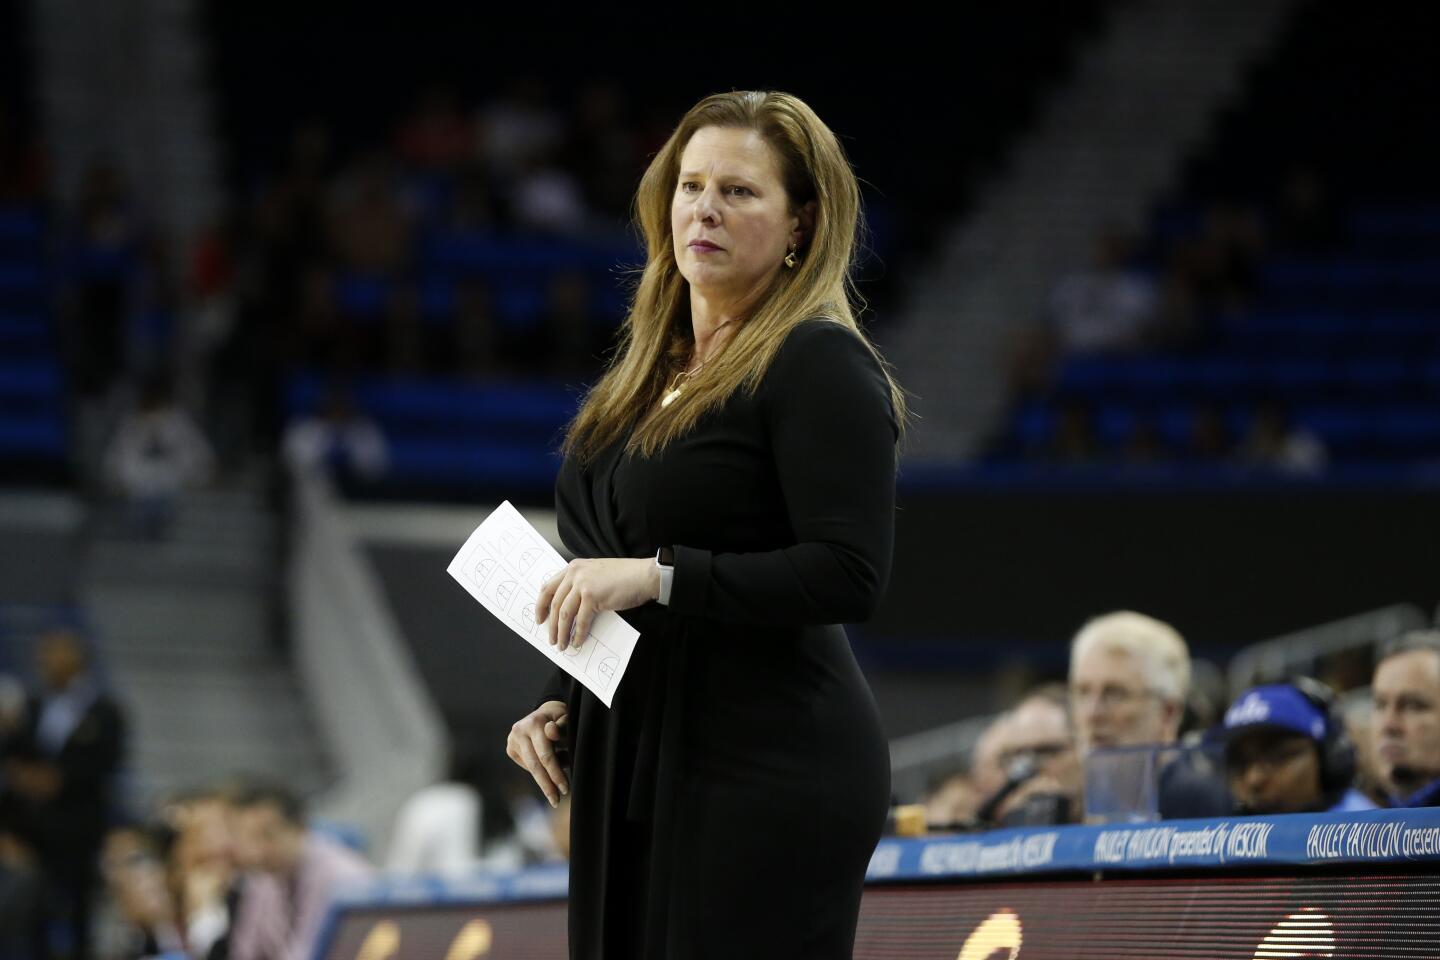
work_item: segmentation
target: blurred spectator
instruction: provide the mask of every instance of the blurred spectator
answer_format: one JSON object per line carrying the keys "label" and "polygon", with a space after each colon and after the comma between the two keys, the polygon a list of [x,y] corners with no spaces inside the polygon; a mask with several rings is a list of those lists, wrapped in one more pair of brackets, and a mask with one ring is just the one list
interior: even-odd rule
{"label": "blurred spectator", "polygon": [[1216,200],[1206,209],[1200,234],[1183,244],[1180,249],[1180,264],[1184,279],[1194,297],[1197,308],[1206,316],[1237,311],[1249,305],[1259,289],[1259,262],[1263,252],[1263,232],[1259,218],[1254,209],[1243,203],[1230,200]]}
{"label": "blurred spectator", "polygon": [[1142,466],[1156,464],[1166,459],[1167,455],[1159,429],[1152,417],[1142,413],[1136,416],[1132,429],[1123,449],[1123,459],[1126,464],[1133,466]]}
{"label": "blurred spectator", "polygon": [[1006,778],[999,757],[1008,734],[1006,727],[1011,717],[1010,711],[997,715],[977,738],[971,751],[969,770],[958,772],[945,779],[925,800],[927,825],[941,828],[959,825],[968,828],[979,828],[977,814],[981,805],[1004,787]]}
{"label": "blurred spectator", "polygon": [[1101,452],[1094,425],[1093,414],[1088,406],[1078,400],[1067,400],[1060,406],[1053,431],[1048,441],[1037,453],[1041,459],[1051,462],[1073,465],[1092,463],[1099,459]]}
{"label": "blurred spectator", "polygon": [[1284,408],[1279,402],[1270,399],[1262,402],[1256,409],[1248,432],[1239,449],[1240,460],[1249,465],[1294,475],[1314,475],[1324,472],[1329,454],[1319,436],[1310,431],[1292,426]]}
{"label": "blurred spectator", "polygon": [[1375,805],[1354,787],[1357,757],[1331,689],[1307,677],[1292,682],[1255,687],[1241,695],[1227,712],[1224,721],[1227,771],[1231,793],[1241,814],[1267,814],[1310,812],[1340,812],[1375,809]]}
{"label": "blurred spectator", "polygon": [[1069,353],[1112,352],[1130,350],[1141,345],[1156,308],[1156,289],[1150,278],[1128,264],[1131,242],[1120,230],[1111,228],[1099,238],[1092,268],[1062,278],[1051,296],[1051,314],[1063,351]]}
{"label": "blurred spectator", "polygon": [[[1136,612],[1120,611],[1092,619],[1079,631],[1072,642],[1069,685],[1077,747],[1083,762],[1096,749],[1133,746],[1167,746],[1176,744],[1190,683],[1189,651],[1181,635],[1168,624]],[[1232,805],[1223,783],[1188,753],[1164,766],[1159,773],[1159,814],[1164,819],[1228,815]]]}
{"label": "blurred spectator", "polygon": [[1024,697],[1018,705],[1001,718],[996,747],[996,763],[1004,775],[1004,783],[984,800],[976,814],[979,821],[1006,826],[1067,823],[1081,819],[1082,777],[1074,742],[1067,694],[1064,685],[1044,685]]}
{"label": "blurred spectator", "polygon": [[583,275],[575,271],[558,272],[552,279],[547,292],[547,315],[544,322],[548,340],[552,374],[562,377],[582,377],[593,370],[601,345],[594,342],[591,288]]}
{"label": "blurred spectator", "polygon": [[1213,403],[1204,403],[1196,407],[1192,414],[1188,447],[1186,454],[1189,461],[1201,463],[1218,463],[1230,456],[1231,442],[1222,411]]}
{"label": "blurred spectator", "polygon": [[496,368],[498,333],[488,291],[480,281],[468,280],[458,283],[456,293],[456,314],[454,336],[454,350],[448,360],[458,365],[458,370],[462,375],[476,377],[495,372]]}
{"label": "blurred spectator", "polygon": [[480,165],[472,163],[466,165],[461,171],[456,188],[450,218],[450,226],[457,231],[468,232],[489,230],[495,228],[500,218],[500,213],[486,173]]}
{"label": "blurred spectator", "polygon": [[154,837],[147,831],[137,826],[124,826],[111,831],[105,839],[101,863],[107,889],[127,928],[121,943],[107,945],[111,951],[118,950],[121,960],[146,960],[183,951],[184,944],[167,880],[167,873],[163,857]]}
{"label": "blurred spectator", "polygon": [[220,790],[202,790],[174,800],[167,807],[164,815],[176,835],[170,854],[171,883],[187,950],[192,957],[219,960],[228,956],[230,930],[239,896],[239,877],[236,869],[234,833],[235,812],[229,794]]}
{"label": "blurred spectator", "polygon": [[1341,218],[1323,178],[1312,166],[1299,164],[1289,170],[1280,188],[1279,201],[1272,215],[1268,233],[1271,245],[1280,251],[1312,256],[1329,252],[1338,244],[1342,235]]}
{"label": "blurred spectator", "polygon": [[335,277],[322,265],[316,262],[306,268],[299,282],[295,311],[296,321],[294,335],[296,339],[292,354],[301,365],[330,370],[347,369],[356,361],[356,347],[352,327],[340,314],[335,299]]}
{"label": "blurred spectator", "polygon": [[512,189],[511,208],[515,224],[522,229],[552,234],[571,235],[578,233],[586,226],[587,213],[579,182],[551,157],[540,155],[524,160]]}
{"label": "blurred spectator", "polygon": [[236,798],[236,861],[247,872],[231,937],[229,956],[235,960],[311,960],[331,901],[342,887],[365,881],[374,871],[358,854],[307,828],[301,802],[292,792],[278,785],[254,784]]}
{"label": "blurred spectator", "polygon": [[472,149],[470,130],[459,108],[455,91],[446,84],[432,84],[421,93],[416,109],[403,123],[397,135],[397,148],[400,158],[406,163],[425,170],[452,170],[462,163]]}
{"label": "blurred spectator", "polygon": [[209,482],[214,468],[214,455],[206,438],[189,414],[173,401],[168,380],[152,375],[142,386],[137,409],[122,421],[105,455],[106,478],[128,499],[137,531],[152,538],[162,536],[170,521],[176,499],[184,490]]}
{"label": "blurred spectator", "polygon": [[451,767],[446,781],[422,788],[406,800],[397,814],[386,865],[389,871],[461,875],[475,867],[481,849],[483,799],[478,788],[482,772],[472,751],[455,744],[452,748]]}
{"label": "blurred spectator", "polygon": [[4,746],[6,765],[6,805],[18,836],[35,852],[50,889],[50,906],[69,935],[75,957],[88,957],[92,889],[97,877],[97,862],[111,800],[111,784],[124,752],[125,724],[121,707],[98,689],[82,640],[71,631],[57,630],[40,638],[36,658],[42,689],[28,704],[24,718]]}
{"label": "blurred spectator", "polygon": [[1191,660],[1191,677],[1180,728],[1180,741],[1187,744],[1200,742],[1211,729],[1220,723],[1229,699],[1228,677],[1225,671],[1213,662],[1205,659],[1196,658]]}
{"label": "blurred spectator", "polygon": [[337,387],[326,394],[321,413],[296,420],[287,427],[283,441],[283,455],[286,465],[293,471],[327,468],[340,479],[374,480],[384,474],[388,466],[388,448],[383,434],[371,419],[355,412],[347,393]]}
{"label": "blurred spectator", "polygon": [[1349,705],[1346,714],[1346,726],[1351,742],[1355,746],[1357,766],[1356,788],[1379,807],[1389,806],[1389,792],[1383,784],[1374,728],[1374,717],[1373,704],[1369,700]]}
{"label": "blurred spectator", "polygon": [[330,243],[339,264],[344,269],[375,277],[393,277],[409,263],[411,252],[410,224],[402,204],[393,164],[385,154],[376,152],[361,158],[338,184],[335,202],[329,225]]}
{"label": "blurred spectator", "polygon": [[502,183],[512,182],[519,174],[525,162],[550,153],[561,145],[564,133],[563,118],[547,104],[543,85],[533,76],[513,80],[502,97],[481,109],[477,124],[478,153],[484,159],[492,176]]}
{"label": "blurred spectator", "polygon": [[1412,631],[1386,650],[1376,668],[1372,685],[1374,708],[1372,723],[1381,779],[1395,806],[1408,807],[1440,806],[1440,630]]}
{"label": "blurred spectator", "polygon": [[611,82],[600,81],[587,84],[579,94],[572,151],[576,154],[568,165],[579,172],[585,187],[585,193],[598,213],[622,224],[626,221],[635,186],[636,171],[641,167],[639,152],[632,127],[625,122],[623,94],[619,86]]}
{"label": "blurred spectator", "polygon": [[141,226],[118,168],[107,162],[92,164],[83,180],[73,214],[71,245],[72,275],[74,280],[69,313],[71,361],[76,388],[83,397],[102,397],[127,366],[127,338],[133,288],[138,276]]}
{"label": "blurred spectator", "polygon": [[0,818],[0,960],[30,960],[41,953],[38,937],[43,925],[44,886],[31,853]]}

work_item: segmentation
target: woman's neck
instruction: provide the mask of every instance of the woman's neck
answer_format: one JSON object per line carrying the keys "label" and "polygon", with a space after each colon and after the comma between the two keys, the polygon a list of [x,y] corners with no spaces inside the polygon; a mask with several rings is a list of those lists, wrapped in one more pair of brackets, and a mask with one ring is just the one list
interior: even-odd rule
{"label": "woman's neck", "polygon": [[741,307],[733,304],[721,304],[703,297],[692,289],[691,296],[691,316],[694,345],[692,364],[707,362],[723,344],[738,329],[744,318]]}

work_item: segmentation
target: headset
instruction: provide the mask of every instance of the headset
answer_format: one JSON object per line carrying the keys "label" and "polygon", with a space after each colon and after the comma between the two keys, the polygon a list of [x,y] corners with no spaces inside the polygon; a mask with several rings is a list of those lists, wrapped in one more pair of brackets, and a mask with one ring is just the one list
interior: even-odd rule
{"label": "headset", "polygon": [[1287,682],[1325,715],[1325,737],[1319,745],[1321,786],[1326,795],[1338,795],[1353,786],[1357,770],[1356,750],[1347,733],[1342,709],[1334,692],[1329,686],[1313,678],[1301,676]]}

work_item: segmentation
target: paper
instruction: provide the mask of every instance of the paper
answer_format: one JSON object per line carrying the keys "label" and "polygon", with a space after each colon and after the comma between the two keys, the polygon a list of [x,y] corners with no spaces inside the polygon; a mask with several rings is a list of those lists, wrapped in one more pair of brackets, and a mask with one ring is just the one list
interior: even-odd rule
{"label": "paper", "polygon": [[566,567],[563,559],[509,501],[503,502],[473,531],[446,571],[492,614],[590,689],[608,707],[629,663],[639,633],[616,613],[608,610],[595,617],[585,641],[561,652],[549,643],[549,624],[536,624],[535,604],[542,586]]}

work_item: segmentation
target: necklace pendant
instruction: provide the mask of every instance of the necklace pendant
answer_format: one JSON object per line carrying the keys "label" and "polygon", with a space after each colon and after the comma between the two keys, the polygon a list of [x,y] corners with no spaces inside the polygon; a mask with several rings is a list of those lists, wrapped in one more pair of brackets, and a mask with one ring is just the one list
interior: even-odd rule
{"label": "necklace pendant", "polygon": [[661,401],[662,408],[667,407],[680,395],[681,391],[678,387],[665,394]]}

